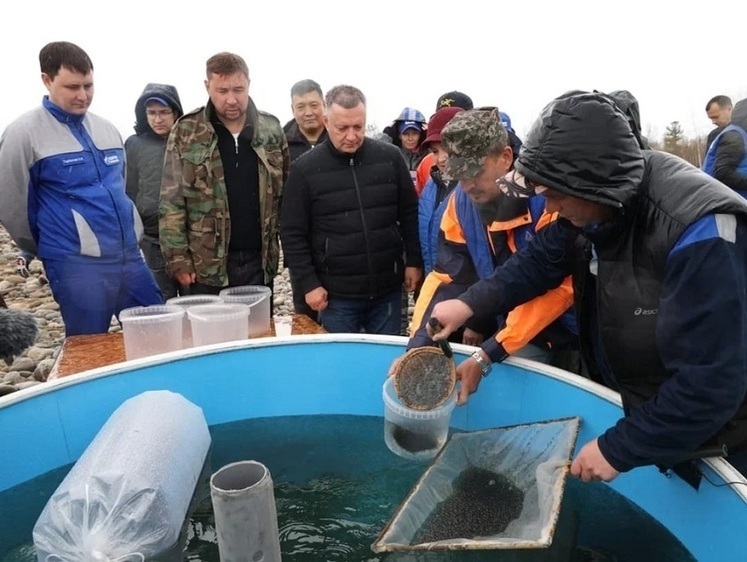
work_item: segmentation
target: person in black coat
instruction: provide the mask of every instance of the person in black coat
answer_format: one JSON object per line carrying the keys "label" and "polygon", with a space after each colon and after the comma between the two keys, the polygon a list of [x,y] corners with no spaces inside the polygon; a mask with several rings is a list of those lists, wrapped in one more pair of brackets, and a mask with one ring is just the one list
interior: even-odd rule
{"label": "person in black coat", "polygon": [[397,148],[391,145],[365,137],[366,119],[366,100],[362,92],[353,86],[335,86],[327,93],[324,120],[329,139],[296,161],[286,183],[281,212],[281,237],[286,263],[297,278],[307,304],[319,313],[322,326],[330,332],[360,332],[399,335],[401,326],[401,288],[403,281],[408,291],[414,291],[423,275],[417,224],[417,197],[406,165]]}

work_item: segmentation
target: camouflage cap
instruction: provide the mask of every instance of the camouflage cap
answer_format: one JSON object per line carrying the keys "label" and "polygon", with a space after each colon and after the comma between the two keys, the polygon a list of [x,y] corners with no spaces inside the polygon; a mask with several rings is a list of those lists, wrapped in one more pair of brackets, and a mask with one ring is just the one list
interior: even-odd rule
{"label": "camouflage cap", "polygon": [[488,110],[470,110],[461,112],[455,115],[443,129],[441,135],[441,142],[448,156],[443,176],[448,180],[472,178],[478,175],[486,158],[490,151],[506,134],[497,109]]}

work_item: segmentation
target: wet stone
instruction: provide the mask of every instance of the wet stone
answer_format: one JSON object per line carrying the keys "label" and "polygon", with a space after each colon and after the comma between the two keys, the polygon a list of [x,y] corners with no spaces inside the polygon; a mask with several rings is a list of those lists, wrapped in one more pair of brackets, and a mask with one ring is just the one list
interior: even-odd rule
{"label": "wet stone", "polygon": [[504,531],[510,522],[519,516],[523,507],[524,493],[513,485],[507,477],[491,471],[471,466],[462,471],[453,482],[453,494],[437,505],[425,521],[414,537],[413,544],[460,538],[471,539],[496,535]]}

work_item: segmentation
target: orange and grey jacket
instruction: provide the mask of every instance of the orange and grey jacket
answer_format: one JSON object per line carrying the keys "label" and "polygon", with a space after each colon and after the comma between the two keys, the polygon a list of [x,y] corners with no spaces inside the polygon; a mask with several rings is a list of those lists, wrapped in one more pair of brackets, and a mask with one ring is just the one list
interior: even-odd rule
{"label": "orange and grey jacket", "polygon": [[[424,327],[436,303],[457,297],[478,280],[486,278],[513,254],[525,247],[537,231],[557,218],[544,211],[544,198],[537,196],[527,200],[502,200],[492,221],[486,226],[478,210],[461,188],[457,187],[450,197],[441,222],[439,246],[435,269],[426,277],[416,304],[412,322],[413,330],[408,349],[433,344]],[[574,300],[570,276],[559,287],[518,307],[505,316],[496,316],[488,310],[477,310],[465,326],[487,337],[481,346],[493,361],[499,361],[530,343],[547,347],[562,348],[575,345],[577,340],[575,317],[569,309]]]}

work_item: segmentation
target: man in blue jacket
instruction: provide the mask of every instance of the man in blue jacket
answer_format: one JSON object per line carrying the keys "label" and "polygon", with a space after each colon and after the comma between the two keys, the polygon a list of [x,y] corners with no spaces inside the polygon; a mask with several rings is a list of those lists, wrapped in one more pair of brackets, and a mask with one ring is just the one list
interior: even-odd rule
{"label": "man in blue jacket", "polygon": [[543,194],[549,212],[558,212],[562,218],[539,232],[526,248],[457,298],[437,305],[432,312],[445,328],[434,339],[445,337],[479,309],[506,311],[558,285],[565,276],[572,273],[582,355],[594,380],[620,391],[626,415],[615,425],[582,447],[572,464],[571,473],[585,480],[609,480],[634,467],[655,464],[691,478],[692,463],[682,461],[728,449],[728,460],[745,475],[747,469],[747,203],[733,191],[675,156],[642,149],[626,118],[611,98],[601,93],[570,92],[549,103],[533,126],[514,170],[499,180],[506,192],[516,195]]}
{"label": "man in blue jacket", "polygon": [[703,170],[737,192],[744,197],[747,197],[747,99],[742,99],[734,105],[730,123],[723,127],[710,144],[703,163]]}
{"label": "man in blue jacket", "polygon": [[85,51],[70,42],[52,42],[42,48],[39,55],[43,82],[49,93],[39,107],[23,115],[7,127],[0,141],[0,221],[21,249],[32,253],[42,260],[55,299],[59,305],[67,335],[107,333],[113,315],[125,308],[162,302],[161,294],[139,250],[138,240],[142,225],[134,205],[125,193],[125,156],[120,134],[111,123],[87,111],[93,97],[93,64]]}

